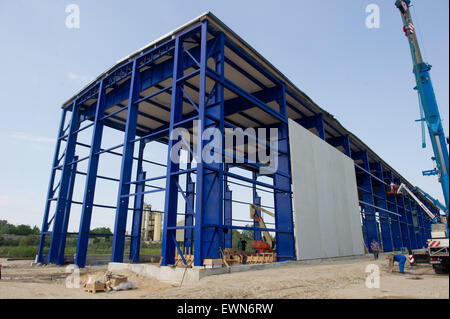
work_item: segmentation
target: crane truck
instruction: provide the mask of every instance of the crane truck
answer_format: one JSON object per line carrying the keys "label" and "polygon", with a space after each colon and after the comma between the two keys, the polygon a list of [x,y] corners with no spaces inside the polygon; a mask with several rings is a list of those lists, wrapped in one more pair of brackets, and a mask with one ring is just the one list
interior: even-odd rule
{"label": "crane truck", "polygon": [[[432,170],[423,171],[423,175],[437,175],[442,188],[445,201],[445,208],[446,215],[444,219],[445,223],[441,223],[441,218],[434,217],[432,227],[432,238],[428,240],[429,260],[437,273],[448,271],[448,254],[449,236],[448,219],[449,197],[449,158],[447,146],[449,140],[445,136],[435,95],[430,76],[431,65],[424,62],[420,49],[410,11],[411,4],[411,0],[396,0],[395,5],[400,11],[403,24],[403,30],[409,42],[411,54],[413,62],[413,72],[415,76],[416,84],[415,90],[418,92],[421,117],[420,121],[426,124],[430,138],[434,155],[432,158],[435,162],[436,168]],[[406,190],[416,201],[420,202],[413,192],[403,185],[397,186],[397,193]],[[428,215],[429,209],[424,209]],[[425,146],[424,139],[421,145]]]}
{"label": "crane truck", "polygon": [[[415,195],[413,191],[408,188],[403,182],[401,185],[391,184],[388,194],[403,195],[406,193],[413,199],[414,199],[430,218],[432,222],[431,227],[431,238],[427,239],[427,249],[426,256],[429,262],[433,267],[436,273],[440,274],[443,273],[448,273],[449,269],[449,239],[446,231],[447,217],[442,217],[434,215],[422,201]],[[419,256],[422,254],[414,254]]]}

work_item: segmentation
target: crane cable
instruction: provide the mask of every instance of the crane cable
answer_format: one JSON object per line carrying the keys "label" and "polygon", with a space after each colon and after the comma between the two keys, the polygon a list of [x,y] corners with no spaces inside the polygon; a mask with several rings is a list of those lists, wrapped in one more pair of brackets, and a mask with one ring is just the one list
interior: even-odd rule
{"label": "crane cable", "polygon": [[423,61],[427,61],[425,57],[427,57],[427,52],[426,47],[423,42],[423,39],[421,31],[421,24],[417,14],[416,15],[415,6],[411,4],[412,10],[411,10],[416,27],[414,27],[414,32],[418,33],[418,40],[420,43],[421,48],[422,52]]}

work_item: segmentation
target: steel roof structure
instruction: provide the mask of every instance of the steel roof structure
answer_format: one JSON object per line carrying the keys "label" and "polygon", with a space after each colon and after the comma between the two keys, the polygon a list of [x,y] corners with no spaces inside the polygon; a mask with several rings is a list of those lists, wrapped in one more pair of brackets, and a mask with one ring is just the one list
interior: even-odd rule
{"label": "steel roof structure", "polygon": [[[373,238],[383,243],[384,252],[404,247],[421,249],[429,235],[431,220],[411,198],[386,194],[386,187],[392,182],[410,184],[356,136],[347,130],[330,114],[317,105],[269,62],[211,13],[205,13],[119,61],[62,105],[62,115],[44,215],[38,262],[63,263],[74,181],[77,175],[77,162],[88,161],[88,171],[82,173],[86,178],[82,211],[75,261],[78,266],[85,267],[92,209],[98,205],[94,201],[96,178],[102,178],[118,182],[117,206],[111,208],[116,210],[113,240],[112,261],[122,262],[124,254],[126,219],[129,211],[133,213],[130,254],[129,259],[135,262],[139,260],[140,232],[144,194],[159,191],[165,191],[165,203],[162,254],[162,265],[174,264],[175,252],[183,253],[175,238],[176,229],[183,229],[185,234],[183,250],[193,252],[195,266],[202,266],[204,258],[218,258],[220,250],[231,246],[231,229],[248,229],[254,231],[255,239],[260,238],[262,228],[234,226],[232,222],[231,195],[226,183],[235,180],[250,184],[253,189],[253,203],[258,204],[260,200],[255,190],[256,186],[271,189],[274,197],[275,227],[269,230],[275,233],[277,257],[279,261],[295,259],[287,118],[294,120],[353,159],[357,175],[364,239],[368,247]],[[150,142],[156,141],[166,144],[171,151],[177,141],[169,138],[177,127],[184,127],[192,134],[194,120],[200,120],[200,132],[212,126],[223,133],[226,128],[263,128],[276,127],[281,135],[278,145],[278,169],[271,175],[272,183],[261,182],[257,171],[263,164],[246,161],[240,165],[192,163],[185,169],[167,159],[167,176],[150,177],[142,168],[144,147]],[[105,152],[120,156],[122,160],[120,180],[98,175],[99,158]],[[124,132],[124,143],[111,148],[101,149],[101,143],[104,125]],[[184,226],[176,226],[177,200],[180,196],[186,203]],[[83,146],[77,139],[78,133],[88,129],[92,130],[92,144]],[[166,188],[146,190],[148,182],[166,178]],[[253,179],[232,172],[233,167],[240,167],[252,172]],[[76,150],[80,145],[90,150],[89,156],[78,158]],[[439,211],[435,205],[418,193],[418,197],[433,211]],[[181,175],[188,175],[185,189],[178,183]],[[225,149],[221,151],[235,160],[234,149]],[[50,249],[45,253],[45,238],[51,235]],[[135,180],[131,177],[132,168],[138,166]],[[139,148],[138,158],[133,156],[135,143]],[[207,142],[200,139],[197,145],[204,146]],[[56,179],[57,170],[61,173],[59,183]],[[66,123],[66,116],[70,115],[70,123]],[[247,147],[247,155],[252,151]]]}

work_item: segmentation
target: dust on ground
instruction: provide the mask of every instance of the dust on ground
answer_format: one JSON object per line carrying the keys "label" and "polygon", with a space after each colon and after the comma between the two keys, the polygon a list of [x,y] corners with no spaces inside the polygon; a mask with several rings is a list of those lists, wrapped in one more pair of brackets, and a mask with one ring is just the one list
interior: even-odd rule
{"label": "dust on ground", "polygon": [[[66,288],[66,267],[49,266],[31,267],[31,261],[7,261],[1,259],[3,280],[0,280],[0,298],[107,298],[181,298],[230,299],[243,298],[254,299],[285,298],[307,299],[312,298],[351,299],[377,299],[412,298],[416,299],[431,298],[449,299],[449,275],[437,275],[429,264],[420,264],[413,267],[406,265],[405,274],[395,272],[391,273],[388,268],[388,261],[382,257],[375,262],[372,257],[366,256],[361,258],[349,258],[341,260],[330,260],[307,263],[294,263],[268,269],[239,272],[206,277],[197,282],[179,283],[163,283],[152,277],[145,277],[128,270],[113,272],[125,276],[136,285],[137,289],[122,291],[100,292],[95,294],[84,292],[83,288]],[[108,266],[90,266],[80,270],[81,285],[87,280],[89,275],[101,280]],[[371,264],[377,265],[380,273],[380,288],[366,288],[366,280],[370,273],[366,272],[366,267]]]}

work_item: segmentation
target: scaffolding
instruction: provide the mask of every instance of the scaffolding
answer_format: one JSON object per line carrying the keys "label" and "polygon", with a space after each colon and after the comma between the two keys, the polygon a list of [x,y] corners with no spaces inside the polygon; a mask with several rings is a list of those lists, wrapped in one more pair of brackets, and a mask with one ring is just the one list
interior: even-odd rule
{"label": "scaffolding", "polygon": [[[383,244],[384,252],[407,247],[414,249],[423,246],[430,234],[431,221],[411,198],[386,194],[385,187],[392,182],[410,184],[355,136],[340,125],[336,119],[318,106],[253,49],[211,13],[206,13],[122,60],[100,76],[63,105],[44,214],[37,262],[63,264],[70,215],[71,205],[82,205],[75,262],[80,267],[85,267],[93,208],[100,207],[115,210],[115,219],[111,262],[124,262],[125,238],[130,237],[129,262],[139,262],[144,195],[163,191],[165,200],[163,215],[161,266],[174,265],[176,251],[182,256],[182,251],[176,237],[177,230],[184,230],[183,248],[193,252],[195,266],[202,266],[205,258],[220,258],[221,249],[232,247],[232,229],[253,231],[255,240],[261,240],[261,230],[275,233],[277,261],[296,260],[295,247],[287,119],[292,119],[344,153],[355,161],[364,240],[369,250],[372,238]],[[276,128],[278,132],[277,149],[278,168],[269,174],[260,174],[263,163],[240,159],[235,149],[225,149],[224,144],[219,151],[220,156],[233,159],[234,163],[197,161],[190,160],[185,167],[171,160],[170,155],[184,137],[174,133],[179,127],[189,131],[190,145],[195,144],[201,151],[210,142],[201,135],[211,127],[223,134],[226,129],[247,128]],[[233,197],[229,184],[241,185],[252,189],[251,203],[263,207],[258,192],[268,192],[273,198],[274,226],[262,230],[257,223],[249,226],[235,226],[232,209]],[[102,205],[94,201],[96,182],[100,179],[118,183],[117,206]],[[120,178],[114,178],[98,174],[102,154],[116,155],[121,159]],[[155,163],[144,157],[145,146],[156,141],[167,145],[168,153],[165,164]],[[101,148],[104,126],[123,132],[123,142],[117,146]],[[85,176],[83,202],[72,201],[75,180],[78,175]],[[153,176],[151,171],[144,171],[143,163],[163,165],[167,173],[162,176]],[[90,145],[77,141],[78,133],[88,129],[93,132]],[[180,197],[184,202],[184,225],[177,225]],[[434,212],[439,210],[418,192],[417,196]],[[132,216],[131,234],[126,235],[126,223],[129,212]],[[78,162],[87,162],[87,172],[77,170]],[[80,147],[89,149],[89,155],[81,156],[76,152]],[[236,167],[250,172],[251,178],[235,172]],[[267,142],[247,133],[247,137],[267,146]],[[165,180],[165,187],[158,187],[149,183]],[[45,239],[50,236],[50,250],[45,251]],[[183,175],[187,182],[181,186],[180,179]],[[244,156],[250,153],[247,144]]]}

